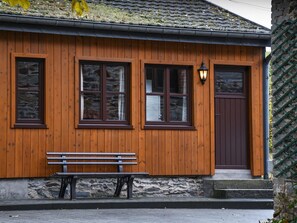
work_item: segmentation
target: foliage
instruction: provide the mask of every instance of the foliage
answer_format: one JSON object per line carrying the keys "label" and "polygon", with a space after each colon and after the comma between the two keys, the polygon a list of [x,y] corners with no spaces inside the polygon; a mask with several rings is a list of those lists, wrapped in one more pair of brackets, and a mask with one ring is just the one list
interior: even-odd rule
{"label": "foliage", "polygon": [[[72,0],[72,11],[76,13],[78,16],[82,16],[84,12],[88,12],[89,10],[88,6],[86,2],[86,0]],[[23,8],[25,10],[29,9],[30,5],[30,1],[28,0],[2,0],[2,2],[4,2],[8,4],[13,7],[19,6]]]}
{"label": "foliage", "polygon": [[[293,184],[293,194],[289,199],[288,195],[284,195],[283,199],[283,205],[282,209],[278,212],[274,214],[274,219],[271,220],[271,223],[297,223],[297,215],[296,211],[297,205],[297,183],[296,180]],[[293,200],[292,198],[293,196]]]}
{"label": "foliage", "polygon": [[22,8],[26,10],[30,7],[30,3],[29,0],[1,0],[4,2],[8,4],[13,7],[17,6],[18,5],[22,7]]}
{"label": "foliage", "polygon": [[89,10],[88,6],[85,0],[72,0],[72,11],[75,11],[79,17],[80,16],[85,12],[88,12]]}

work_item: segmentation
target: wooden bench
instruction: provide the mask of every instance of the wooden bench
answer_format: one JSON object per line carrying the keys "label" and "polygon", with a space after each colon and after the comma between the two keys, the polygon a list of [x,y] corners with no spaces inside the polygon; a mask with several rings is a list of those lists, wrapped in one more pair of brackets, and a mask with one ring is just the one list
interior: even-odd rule
{"label": "wooden bench", "polygon": [[[132,197],[132,193],[133,181],[135,177],[141,177],[148,176],[148,173],[144,172],[124,172],[124,166],[137,165],[135,153],[99,153],[77,152],[47,152],[48,165],[61,165],[61,172],[56,172],[51,176],[61,178],[61,185],[59,193],[59,198],[64,198],[65,192],[68,185],[70,185],[70,199],[76,199],[76,183],[78,178],[117,178],[117,183],[114,195],[115,197],[119,197],[123,186],[126,182],[127,186],[127,197],[128,199]],[[87,166],[85,165],[114,166],[117,170],[113,172],[78,172],[76,171],[68,172],[68,166]]]}

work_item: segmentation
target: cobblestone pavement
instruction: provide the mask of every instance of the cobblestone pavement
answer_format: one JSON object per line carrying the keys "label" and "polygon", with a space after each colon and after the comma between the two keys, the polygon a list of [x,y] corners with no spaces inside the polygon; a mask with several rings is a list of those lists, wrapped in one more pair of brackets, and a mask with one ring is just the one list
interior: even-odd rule
{"label": "cobblestone pavement", "polygon": [[187,223],[198,223],[196,222],[206,223],[258,223],[272,217],[273,213],[273,210],[247,210],[225,209],[108,209],[86,210],[81,209],[79,210],[53,210],[31,211],[0,211],[0,223],[14,222],[17,223],[82,223],[96,223],[100,222],[107,223],[113,223],[117,222],[126,223],[130,222],[139,223],[137,222],[146,223],[178,223],[182,222]]}

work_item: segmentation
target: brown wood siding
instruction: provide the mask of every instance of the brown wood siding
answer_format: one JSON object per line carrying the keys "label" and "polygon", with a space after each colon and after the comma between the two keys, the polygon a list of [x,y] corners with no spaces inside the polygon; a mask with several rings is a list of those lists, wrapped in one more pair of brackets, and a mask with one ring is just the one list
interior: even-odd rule
{"label": "brown wood siding", "polygon": [[[148,41],[126,40],[37,34],[5,32],[0,31],[0,49],[1,53],[0,66],[0,130],[0,178],[29,177],[40,177],[47,176],[58,168],[46,166],[45,151],[52,151],[136,152],[139,159],[139,165],[133,167],[133,171],[146,171],[153,175],[208,175],[214,173],[214,148],[213,129],[214,123],[213,110],[214,104],[212,68],[211,64],[217,61],[227,61],[234,63],[252,64],[251,93],[250,110],[251,140],[251,150],[252,154],[251,165],[253,175],[257,176],[263,174],[262,133],[262,110],[261,106],[262,96],[262,74],[261,49],[253,47],[210,45]],[[76,129],[77,115],[75,111],[78,102],[75,96],[78,90],[76,82],[75,58],[88,57],[124,60],[131,60],[132,75],[131,80],[131,118],[132,130]],[[193,124],[196,130],[143,130],[144,118],[144,86],[142,61],[155,61],[166,64],[194,64],[192,85],[193,91]],[[45,116],[47,129],[17,129],[11,128],[11,111],[15,105],[11,104],[11,56],[13,54],[41,54],[46,55],[46,112]],[[210,69],[210,77],[202,87],[196,70],[203,60]],[[88,171],[90,166],[83,169]]]}

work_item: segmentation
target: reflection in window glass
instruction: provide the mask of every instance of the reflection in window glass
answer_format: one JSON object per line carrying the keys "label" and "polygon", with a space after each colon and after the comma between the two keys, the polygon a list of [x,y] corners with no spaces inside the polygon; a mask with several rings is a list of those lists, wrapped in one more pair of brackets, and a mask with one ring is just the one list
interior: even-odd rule
{"label": "reflection in window glass", "polygon": [[185,69],[170,69],[170,93],[179,93],[186,94],[187,84],[187,70]]}
{"label": "reflection in window glass", "polygon": [[25,92],[18,94],[17,99],[17,116],[19,120],[25,119],[33,119],[37,120],[40,118],[39,115],[39,93],[37,92],[32,92],[26,91],[28,92]]}
{"label": "reflection in window glass", "polygon": [[82,90],[87,91],[99,91],[101,90],[100,86],[101,78],[101,72],[100,67],[99,65],[89,64],[83,64],[82,67],[82,73],[81,71],[83,85],[82,86]]}
{"label": "reflection in window glass", "polygon": [[80,105],[81,123],[108,124],[112,122],[116,122],[119,124],[128,124],[128,100],[129,98],[127,85],[128,69],[128,65],[124,63],[100,62],[90,62],[84,61],[80,63],[81,71]]}
{"label": "reflection in window glass", "polygon": [[185,97],[170,97],[170,119],[173,121],[178,121],[183,122],[187,121],[188,117],[187,116],[187,98]]}
{"label": "reflection in window glass", "polygon": [[160,93],[164,91],[164,69],[160,68],[156,68],[158,69],[147,69],[146,72],[146,92],[148,93],[152,92],[157,93],[159,92]]}
{"label": "reflection in window glass", "polygon": [[44,61],[43,59],[19,58],[16,59],[16,123],[34,123],[43,124],[43,91]]}
{"label": "reflection in window glass", "polygon": [[123,66],[107,66],[106,69],[106,87],[108,92],[124,92],[125,88],[125,77],[124,72],[125,70]]}
{"label": "reflection in window glass", "polygon": [[125,112],[125,96],[123,95],[110,95],[108,96],[107,97],[107,119],[110,120],[125,120],[126,115]]}
{"label": "reflection in window glass", "polygon": [[215,88],[217,93],[243,93],[243,73],[239,72],[216,72],[216,81]]}
{"label": "reflection in window glass", "polygon": [[82,119],[100,119],[101,115],[100,103],[100,96],[99,94],[95,94],[85,93],[85,94],[81,96],[81,105],[82,115]]}
{"label": "reflection in window glass", "polygon": [[149,121],[164,121],[164,100],[163,96],[157,96],[147,95],[146,98],[146,120]]}

